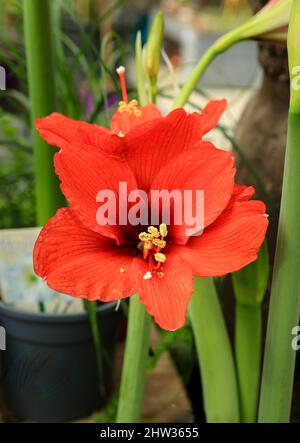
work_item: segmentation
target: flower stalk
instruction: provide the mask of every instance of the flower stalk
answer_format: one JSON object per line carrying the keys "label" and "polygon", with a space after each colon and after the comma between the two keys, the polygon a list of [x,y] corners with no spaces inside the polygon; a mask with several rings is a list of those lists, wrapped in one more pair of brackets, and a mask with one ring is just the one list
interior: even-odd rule
{"label": "flower stalk", "polygon": [[207,421],[211,423],[229,422],[239,422],[239,409],[238,394],[233,357],[230,343],[223,315],[218,298],[213,280],[210,278],[195,278],[195,292],[191,300],[189,307],[189,312],[195,337],[197,351],[199,360],[204,397],[204,404]]}
{"label": "flower stalk", "polygon": [[241,422],[246,423],[255,423],[257,419],[258,400],[261,362],[262,340],[262,320],[261,305],[244,305],[238,302],[236,303],[235,334],[235,351],[240,403],[241,413]]}
{"label": "flower stalk", "polygon": [[274,39],[274,35],[278,34],[279,38],[286,35],[281,30],[288,24],[290,13],[291,4],[292,0],[279,0],[270,2],[260,11],[243,24],[222,36],[211,46],[201,58],[185,83],[179,95],[173,104],[175,108],[183,106],[187,101],[192,92],[195,90],[199,81],[213,60],[219,55],[224,52],[232,46],[240,41],[253,38],[257,39],[261,38],[266,39],[270,38]]}
{"label": "flower stalk", "polygon": [[300,13],[300,0],[294,0],[292,8],[288,37],[288,49],[291,83],[291,98],[288,122],[288,134],[285,163],[281,206],[272,287],[267,333],[260,401],[259,416],[259,422],[288,422],[290,418],[296,352],[291,348],[292,328],[298,325],[300,312],[300,278],[299,274],[300,252],[300,232],[299,228],[300,212],[300,197],[299,193],[300,181],[299,171],[300,167],[300,110],[299,91],[300,87],[295,76],[295,71],[300,65],[299,27]]}
{"label": "flower stalk", "polygon": [[144,306],[139,300],[138,294],[130,297],[127,333],[122,375],[116,423],[136,423],[140,421],[144,395],[144,387],[148,362],[151,319]]}
{"label": "flower stalk", "polygon": [[[140,301],[138,295],[132,296],[129,303],[128,324],[121,382],[116,423],[128,422],[132,423],[140,421],[143,403],[144,393],[144,388],[148,363],[150,336],[151,319],[144,306]],[[150,90],[150,102],[155,103],[157,94],[157,76],[159,68],[161,46],[163,38],[164,28],[164,20],[162,12],[158,12],[153,21],[146,47],[145,64],[144,69],[142,52],[141,33],[137,34],[135,46],[135,57],[138,95],[140,104],[145,105],[147,102],[144,79],[146,73],[148,77]]]}
{"label": "flower stalk", "polygon": [[239,271],[232,274],[233,287],[236,299],[235,322],[235,354],[238,383],[241,414],[241,421],[247,423],[254,423],[257,419],[258,401],[261,367],[262,335],[262,316],[261,307],[267,288],[269,276],[269,267],[267,243],[265,241],[258,254],[258,259]]}
{"label": "flower stalk", "polygon": [[[47,115],[55,110],[55,97],[54,70],[52,48],[52,39],[50,17],[50,6],[48,0],[25,0],[23,4],[24,23],[27,63],[32,125],[33,125],[35,118]],[[53,161],[53,149],[43,140],[35,129],[33,129],[33,136],[35,163],[35,187],[37,210],[37,221],[38,225],[43,225],[50,217],[54,215],[57,209],[66,203],[60,191],[58,179],[54,172]]]}

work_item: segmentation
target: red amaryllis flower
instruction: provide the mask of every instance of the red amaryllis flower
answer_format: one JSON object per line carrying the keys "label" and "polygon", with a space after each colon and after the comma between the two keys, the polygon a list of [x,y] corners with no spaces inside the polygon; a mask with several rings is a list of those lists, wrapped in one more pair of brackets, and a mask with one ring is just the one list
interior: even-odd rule
{"label": "red amaryllis flower", "polygon": [[[264,238],[268,222],[265,213],[265,206],[261,201],[250,201],[254,188],[234,184],[233,154],[217,149],[210,143],[202,140],[202,136],[216,125],[225,106],[226,101],[216,101],[208,104],[202,113],[187,113],[182,109],[176,109],[165,117],[159,117],[134,127],[124,135],[120,136],[97,126],[75,121],[57,114],[37,120],[37,127],[45,140],[62,148],[55,156],[55,169],[60,178],[62,190],[70,204],[69,208],[61,208],[43,228],[37,240],[34,251],[34,267],[37,274],[47,281],[48,285],[55,290],[78,297],[106,302],[120,299],[138,293],[147,310],[161,327],[168,330],[173,330],[184,325],[188,303],[192,293],[194,276],[220,276],[239,269],[256,259],[258,250]],[[205,198],[204,205],[204,233],[200,236],[189,237],[185,226],[161,223],[156,226],[133,226],[127,223],[116,225],[99,225],[95,219],[99,205],[95,199],[100,189],[111,189],[119,199],[118,184],[125,181],[129,190],[142,189],[148,193],[152,190],[203,190]]]}

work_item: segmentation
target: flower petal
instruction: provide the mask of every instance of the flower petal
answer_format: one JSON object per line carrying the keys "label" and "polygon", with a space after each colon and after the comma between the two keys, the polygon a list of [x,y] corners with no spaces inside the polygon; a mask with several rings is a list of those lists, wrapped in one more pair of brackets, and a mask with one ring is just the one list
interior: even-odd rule
{"label": "flower petal", "polygon": [[72,119],[58,113],[51,113],[49,116],[35,119],[35,125],[41,136],[41,137],[51,145],[61,148],[66,148],[71,143],[75,141],[79,142],[82,141],[79,134],[93,133],[99,135],[109,134],[109,132],[106,128]]}
{"label": "flower petal", "polygon": [[152,181],[159,170],[177,155],[193,147],[201,139],[201,118],[199,113],[188,114],[182,109],[176,109],[165,117],[148,122],[146,124],[137,126],[126,135],[128,143],[128,153],[127,160],[137,179],[140,188],[148,191]]}
{"label": "flower petal", "polygon": [[136,258],[132,266],[133,271],[132,274],[135,275],[134,285],[142,303],[144,303],[149,314],[153,315],[156,322],[161,328],[172,331],[185,325],[187,307],[193,291],[193,274],[191,268],[185,263],[181,259],[178,255],[173,255],[170,251],[166,262],[163,266],[163,271],[164,275],[161,278],[154,274],[151,279],[143,279],[148,270],[148,263],[144,260],[140,258]]}
{"label": "flower petal", "polygon": [[200,237],[191,237],[186,246],[179,251],[182,258],[188,262],[193,269],[195,274],[202,277],[217,276],[221,276],[240,269],[256,259],[258,251],[265,237],[268,221],[265,211],[265,205],[260,201],[255,200],[247,201],[240,194],[236,194],[236,199],[231,201],[225,210],[212,225],[209,226]]}
{"label": "flower petal", "polygon": [[140,125],[128,133],[126,137],[128,141],[128,162],[137,178],[138,183],[141,188],[147,191],[157,172],[165,165],[177,155],[195,147],[196,144],[200,141],[202,136],[216,125],[227,104],[226,100],[208,102],[210,103],[203,109],[202,113],[195,112],[191,113],[187,113],[184,109],[180,108],[173,111],[165,117],[155,120],[145,125]]}
{"label": "flower petal", "polygon": [[129,114],[125,112],[120,112],[118,109],[113,115],[111,121],[111,130],[118,134],[118,133],[122,132],[121,133],[125,134],[129,131],[136,126],[155,119],[161,117],[161,114],[157,107],[153,103],[142,107],[138,107],[138,109],[141,113],[141,115]]}
{"label": "flower petal", "polygon": [[[172,201],[173,216],[171,220],[171,224],[168,237],[178,244],[185,244],[190,236],[202,230],[214,221],[226,207],[231,197],[233,191],[235,170],[233,166],[234,159],[231,152],[228,152],[215,148],[211,143],[202,141],[198,144],[197,149],[191,150],[176,157],[164,166],[156,176],[151,186],[151,190],[163,190],[180,192],[183,204],[180,208]],[[195,217],[197,214],[197,222],[195,226],[195,220],[188,220],[187,217]],[[198,191],[203,191],[202,195],[195,194]],[[168,223],[161,218],[160,222]],[[176,224],[174,224],[174,219],[178,218]],[[181,214],[177,213],[181,210]]]}
{"label": "flower petal", "polygon": [[34,250],[34,271],[45,280],[50,287],[57,291],[90,300],[111,301],[132,295],[132,289],[130,283],[128,271],[133,259],[133,248],[117,247],[115,242],[87,229],[76,217],[73,211],[69,208],[62,208],[48,222],[42,230],[36,242]]}
{"label": "flower petal", "polygon": [[[91,151],[83,144],[71,143],[73,144],[55,154],[54,160],[55,170],[61,181],[61,189],[77,215],[87,227],[101,234],[115,239],[119,245],[128,240],[128,234],[134,230],[134,227],[127,225],[126,220],[124,225],[119,225],[119,204],[121,196],[119,193],[119,183],[124,181],[129,192],[137,187],[135,179],[126,161],[120,157],[110,156],[100,151]],[[99,208],[105,201],[97,202],[97,196],[99,192],[104,190],[113,191],[115,198],[115,204],[113,203],[111,215],[116,218],[105,225],[97,223],[97,212]],[[123,212],[127,212],[128,208],[126,207]]]}
{"label": "flower petal", "polygon": [[202,131],[202,135],[203,135],[215,128],[227,106],[227,102],[224,98],[223,100],[214,100],[209,102],[203,109],[201,115]]}

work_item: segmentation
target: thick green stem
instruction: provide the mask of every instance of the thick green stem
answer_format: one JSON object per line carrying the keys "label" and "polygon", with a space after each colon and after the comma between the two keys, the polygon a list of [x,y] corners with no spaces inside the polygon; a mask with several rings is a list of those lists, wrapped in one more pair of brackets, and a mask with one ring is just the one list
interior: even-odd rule
{"label": "thick green stem", "polygon": [[239,422],[239,409],[237,385],[234,363],[229,338],[213,280],[209,278],[204,279],[200,278],[195,278],[195,293],[192,298],[189,307],[189,312],[195,337],[197,351],[199,360],[204,397],[204,401],[207,421],[212,423],[219,422]]}
{"label": "thick green stem", "polygon": [[300,256],[300,231],[299,227],[300,211],[300,114],[289,113],[288,139],[285,164],[280,216],[272,286],[271,300],[269,314],[260,402],[259,417],[259,422],[288,422],[290,417],[293,383],[295,363],[295,352],[291,347],[292,331],[293,327],[298,326],[300,309],[300,276],[299,272]]}
{"label": "thick green stem", "polygon": [[[33,127],[35,118],[45,116],[55,110],[55,93],[51,30],[49,4],[49,0],[24,0],[24,23],[29,89],[31,108],[31,117]],[[60,191],[58,179],[54,172],[53,161],[53,149],[45,142],[41,138],[35,129],[33,129],[35,160],[35,187],[37,206],[37,223],[40,225],[44,224],[56,211],[60,207],[64,205],[64,199]]]}
{"label": "thick green stem", "polygon": [[256,422],[257,416],[261,361],[262,333],[262,324],[261,305],[256,306],[246,305],[237,302],[236,307],[235,345],[235,351],[240,402],[241,414],[241,421],[247,423],[252,423]]}
{"label": "thick green stem", "polygon": [[118,408],[116,423],[135,423],[140,421],[144,395],[144,387],[148,363],[150,332],[151,319],[144,306],[139,300],[138,294],[130,298],[127,333],[125,350]]}

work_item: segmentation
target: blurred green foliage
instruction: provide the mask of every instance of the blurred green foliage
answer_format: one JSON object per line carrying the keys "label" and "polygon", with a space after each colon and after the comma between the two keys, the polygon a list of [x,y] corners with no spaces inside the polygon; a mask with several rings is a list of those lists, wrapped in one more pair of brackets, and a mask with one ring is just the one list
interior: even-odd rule
{"label": "blurred green foliage", "polygon": [[[79,0],[51,0],[56,73],[56,95],[57,111],[76,119],[82,119],[107,126],[112,112],[111,99],[119,90],[114,71],[117,63],[124,63],[126,52],[128,48],[119,35],[103,26],[115,11],[123,4],[125,0],[119,0],[108,2],[101,13],[87,22],[80,15]],[[7,75],[7,91],[0,91],[0,228],[26,227],[35,225],[34,170],[33,165],[34,159],[31,141],[30,119],[22,15],[22,0],[2,0],[0,12],[0,65],[5,67]]]}

